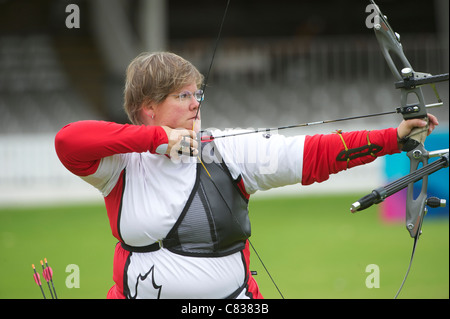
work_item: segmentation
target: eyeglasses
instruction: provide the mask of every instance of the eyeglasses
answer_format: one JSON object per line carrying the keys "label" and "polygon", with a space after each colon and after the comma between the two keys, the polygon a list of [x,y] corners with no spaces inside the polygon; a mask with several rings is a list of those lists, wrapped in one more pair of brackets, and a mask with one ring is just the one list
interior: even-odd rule
{"label": "eyeglasses", "polygon": [[204,94],[203,90],[200,89],[194,92],[186,91],[185,91],[179,94],[174,94],[170,95],[179,98],[180,102],[182,102],[188,99],[192,99],[191,98],[193,95],[197,102],[200,102],[204,100]]}

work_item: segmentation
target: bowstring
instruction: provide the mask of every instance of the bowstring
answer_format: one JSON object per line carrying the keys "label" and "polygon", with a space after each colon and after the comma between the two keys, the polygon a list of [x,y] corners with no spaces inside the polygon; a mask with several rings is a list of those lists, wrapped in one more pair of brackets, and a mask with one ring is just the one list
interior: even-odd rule
{"label": "bowstring", "polygon": [[[208,80],[210,75],[217,50],[218,46],[221,36],[230,1],[228,0],[226,6],[222,19],[219,30],[213,51],[213,54],[211,60],[204,82],[202,86],[203,94],[204,96],[206,91]],[[197,157],[208,175],[212,183],[218,192],[233,217],[241,229],[241,230],[245,236],[249,237],[236,217],[216,185],[209,172],[206,168],[201,159],[200,155]],[[279,288],[270,273],[259,254],[252,243],[249,238],[247,240],[252,248],[265,271],[271,280],[273,284],[282,298],[285,299]],[[195,126],[195,121],[197,120],[200,109],[203,99],[199,103],[199,105],[196,114],[194,118],[192,131]]]}
{"label": "bowstring", "polygon": [[[230,2],[230,0],[228,0],[225,9],[219,29],[218,35],[216,39],[210,64],[204,81],[202,85],[203,95],[204,97],[206,90],[208,81],[212,68],[218,46],[221,36],[228,9]],[[194,130],[195,121],[197,120],[198,114],[200,110],[201,105],[204,99],[202,99],[199,103],[199,104],[193,123],[193,129],[191,130]]]}
{"label": "bowstring", "polygon": [[405,283],[410,271],[413,261],[419,236],[420,236],[420,230],[419,230],[414,238],[414,240],[412,252],[409,265],[406,273],[400,287],[397,292],[394,298],[396,300],[401,291]]}

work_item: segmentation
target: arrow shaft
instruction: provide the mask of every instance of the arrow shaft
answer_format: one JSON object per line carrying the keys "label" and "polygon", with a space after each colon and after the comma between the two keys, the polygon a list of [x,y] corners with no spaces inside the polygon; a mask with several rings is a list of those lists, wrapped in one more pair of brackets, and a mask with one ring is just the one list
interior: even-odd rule
{"label": "arrow shaft", "polygon": [[[252,130],[231,134],[216,136],[212,137],[212,139],[230,137],[251,134],[263,132],[268,132],[296,128],[318,125],[326,124],[330,123],[346,121],[374,117],[388,115],[399,113],[401,113],[398,107],[396,110],[370,114],[353,116],[341,118],[311,122],[275,127],[263,129],[258,129]],[[426,108],[435,108],[443,105],[442,101],[441,102],[425,105]],[[211,140],[206,139],[201,142],[207,142]]]}
{"label": "arrow shaft", "polygon": [[51,298],[54,299],[53,293],[50,286],[49,279],[51,279],[51,275],[49,278],[48,273],[49,267],[45,268],[44,264],[43,263],[41,259],[41,264],[43,271],[43,276],[47,283],[49,290],[51,294]]}
{"label": "arrow shaft", "polygon": [[304,127],[331,123],[352,120],[366,118],[380,116],[397,113],[397,111],[386,111],[388,112],[374,113],[375,114],[361,115],[334,119],[303,123],[277,127],[275,127],[264,129],[259,129],[242,132],[217,136],[214,136],[213,139],[237,136],[257,133],[264,132],[269,132],[273,131]]}
{"label": "arrow shaft", "polygon": [[35,268],[34,263],[32,266],[34,273],[34,279],[37,285],[39,286],[44,299],[46,299],[46,297],[43,289],[42,286],[41,282],[40,277]]}
{"label": "arrow shaft", "polygon": [[[52,268],[48,266],[48,263],[46,258],[44,258],[44,260],[46,265],[46,269],[48,272],[48,276],[53,288],[53,291],[55,299],[58,299],[57,296],[56,292],[52,278],[53,277],[53,273]],[[52,297],[53,299],[53,295],[52,293]],[[50,289],[50,286],[49,287]]]}

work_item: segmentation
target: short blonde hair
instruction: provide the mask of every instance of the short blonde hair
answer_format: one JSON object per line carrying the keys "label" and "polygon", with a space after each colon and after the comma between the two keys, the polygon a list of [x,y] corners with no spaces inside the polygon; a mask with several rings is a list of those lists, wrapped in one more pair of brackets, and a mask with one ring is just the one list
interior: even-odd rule
{"label": "short blonde hair", "polygon": [[152,103],[159,104],[164,101],[169,94],[178,90],[187,85],[196,83],[198,88],[202,84],[203,76],[190,62],[173,53],[167,52],[153,52],[155,53],[144,52],[135,58],[129,65],[127,69],[125,86],[124,91],[124,107],[129,119],[133,124],[137,125],[144,124],[140,118],[140,111],[143,105]]}

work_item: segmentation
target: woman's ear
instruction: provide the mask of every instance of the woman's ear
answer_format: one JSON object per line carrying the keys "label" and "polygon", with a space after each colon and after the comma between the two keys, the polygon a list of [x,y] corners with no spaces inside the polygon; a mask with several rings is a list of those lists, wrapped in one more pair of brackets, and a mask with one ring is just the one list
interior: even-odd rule
{"label": "woman's ear", "polygon": [[140,111],[141,114],[140,115],[143,123],[146,124],[153,124],[151,123],[155,117],[155,109],[154,105],[150,104],[143,104]]}

